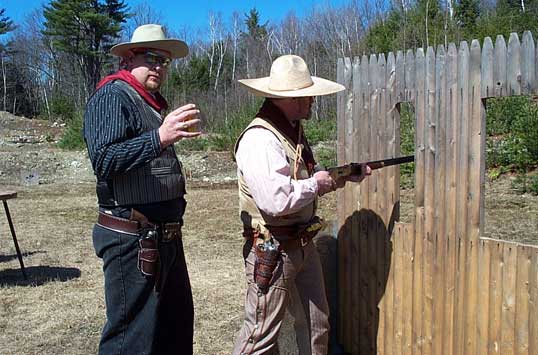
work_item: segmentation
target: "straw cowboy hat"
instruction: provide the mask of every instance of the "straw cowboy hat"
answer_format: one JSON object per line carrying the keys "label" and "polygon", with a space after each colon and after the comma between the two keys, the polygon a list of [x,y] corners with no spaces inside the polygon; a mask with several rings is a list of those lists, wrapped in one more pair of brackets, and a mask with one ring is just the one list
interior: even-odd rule
{"label": "straw cowboy hat", "polygon": [[115,45],[111,49],[111,54],[121,57],[127,57],[133,48],[149,48],[163,50],[171,53],[171,58],[179,58],[187,56],[188,52],[188,47],[185,42],[177,39],[168,39],[165,35],[162,26],[154,24],[147,24],[136,28],[133,34],[130,42],[126,42]]}
{"label": "straw cowboy hat", "polygon": [[252,92],[256,95],[271,98],[305,97],[326,95],[345,90],[344,86],[329,80],[313,76],[311,76],[308,68],[305,62],[301,57],[294,55],[283,55],[275,60],[271,67],[270,76],[261,78],[239,80],[239,82],[247,87]]}

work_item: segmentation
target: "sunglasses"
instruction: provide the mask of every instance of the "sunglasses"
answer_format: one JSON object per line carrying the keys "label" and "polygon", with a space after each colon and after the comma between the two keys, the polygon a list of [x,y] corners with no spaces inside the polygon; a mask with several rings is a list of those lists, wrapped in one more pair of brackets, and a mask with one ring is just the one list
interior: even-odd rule
{"label": "sunglasses", "polygon": [[157,66],[157,65],[162,67],[165,68],[169,66],[171,62],[171,59],[163,56],[157,53],[149,51],[141,53],[137,53],[139,54],[143,54],[145,63],[152,66],[153,67]]}

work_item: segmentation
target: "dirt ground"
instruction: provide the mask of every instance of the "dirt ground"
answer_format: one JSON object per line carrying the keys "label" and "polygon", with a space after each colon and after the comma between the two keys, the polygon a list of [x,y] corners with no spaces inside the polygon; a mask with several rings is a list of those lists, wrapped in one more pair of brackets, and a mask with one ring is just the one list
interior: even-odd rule
{"label": "dirt ground", "polygon": [[[18,190],[18,198],[8,201],[30,282],[23,280],[4,214],[0,213],[0,354],[96,354],[99,336],[104,320],[102,262],[95,256],[91,240],[91,230],[96,217],[96,201],[91,168],[84,152],[64,152],[52,147],[58,135],[56,128],[46,124],[32,133],[37,121],[29,123],[0,113],[0,188]],[[179,153],[189,172],[188,208],[185,218],[184,242],[195,302],[195,354],[229,354],[243,318],[242,304],[245,287],[243,272],[241,226],[239,222],[233,164],[228,153]],[[505,177],[486,186],[485,236],[534,244],[538,244],[538,196],[516,195],[510,190],[510,177]],[[337,202],[334,196],[321,198],[320,214],[328,219],[334,218]],[[402,220],[411,220],[413,192],[402,191]]]}

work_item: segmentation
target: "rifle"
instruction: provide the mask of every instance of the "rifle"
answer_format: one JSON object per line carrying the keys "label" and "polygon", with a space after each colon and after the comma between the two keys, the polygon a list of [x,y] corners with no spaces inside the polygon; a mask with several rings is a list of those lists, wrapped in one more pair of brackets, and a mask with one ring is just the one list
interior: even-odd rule
{"label": "rifle", "polygon": [[340,166],[330,167],[326,169],[334,180],[337,180],[338,178],[345,177],[353,175],[361,175],[361,165],[366,164],[373,170],[379,169],[388,166],[397,165],[405,163],[409,163],[414,161],[414,155],[407,156],[373,161],[362,163],[352,163]]}

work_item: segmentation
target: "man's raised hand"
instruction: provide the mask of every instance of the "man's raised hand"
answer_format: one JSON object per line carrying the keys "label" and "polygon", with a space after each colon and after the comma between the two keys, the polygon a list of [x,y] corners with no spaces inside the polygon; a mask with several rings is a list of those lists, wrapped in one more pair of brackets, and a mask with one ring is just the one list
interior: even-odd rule
{"label": "man's raised hand", "polygon": [[202,132],[198,131],[193,132],[189,131],[189,127],[197,127],[201,120],[197,118],[200,111],[198,110],[194,104],[187,104],[176,109],[168,114],[164,119],[159,131],[160,141],[163,148],[176,142],[184,138],[191,138],[199,136]]}

